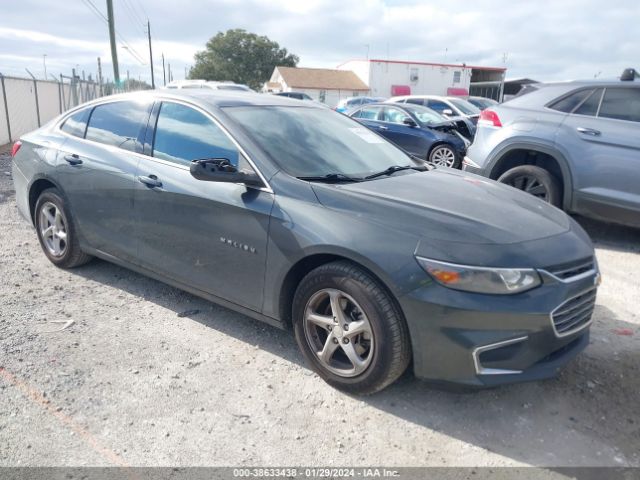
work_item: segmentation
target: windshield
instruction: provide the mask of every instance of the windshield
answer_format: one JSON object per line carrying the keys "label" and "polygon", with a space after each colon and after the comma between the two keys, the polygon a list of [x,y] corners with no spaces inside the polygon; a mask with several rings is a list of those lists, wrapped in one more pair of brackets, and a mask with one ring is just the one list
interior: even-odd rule
{"label": "windshield", "polygon": [[448,101],[456,107],[466,115],[479,115],[480,111],[479,109],[467,101],[453,98],[449,98]]}
{"label": "windshield", "polygon": [[243,106],[241,107],[225,107],[225,112],[245,129],[251,138],[286,172],[295,177],[312,177],[333,174],[340,174],[352,177],[363,177],[396,165],[421,165],[395,146],[355,121],[343,115],[327,109],[286,106]]}
{"label": "windshield", "polygon": [[447,119],[435,111],[429,108],[423,106],[410,104],[404,104],[403,107],[417,118],[419,122],[425,125],[430,125],[443,123],[448,121]]}

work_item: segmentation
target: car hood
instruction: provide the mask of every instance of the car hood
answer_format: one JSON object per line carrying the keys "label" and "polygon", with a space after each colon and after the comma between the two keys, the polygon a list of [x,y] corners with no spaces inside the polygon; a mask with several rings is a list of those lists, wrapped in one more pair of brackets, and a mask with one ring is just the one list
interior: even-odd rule
{"label": "car hood", "polygon": [[367,182],[331,185],[317,183],[312,185],[320,202],[328,208],[347,211],[360,218],[422,237],[438,240],[483,244],[510,244],[558,235],[569,230],[571,224],[566,214],[542,201],[515,189],[481,177],[444,168],[438,168],[430,171],[404,174],[404,172]]}

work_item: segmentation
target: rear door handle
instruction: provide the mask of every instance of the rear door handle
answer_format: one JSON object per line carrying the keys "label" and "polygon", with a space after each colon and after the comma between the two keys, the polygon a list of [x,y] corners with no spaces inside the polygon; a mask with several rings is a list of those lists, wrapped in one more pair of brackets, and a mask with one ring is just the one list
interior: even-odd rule
{"label": "rear door handle", "polygon": [[601,132],[598,130],[583,127],[579,127],[578,126],[577,131],[582,134],[592,136],[600,136]]}
{"label": "rear door handle", "polygon": [[64,156],[64,160],[71,165],[79,165],[83,163],[83,162],[79,157],[79,155],[75,154],[69,154]]}
{"label": "rear door handle", "polygon": [[162,182],[158,180],[157,176],[153,175],[148,175],[150,176],[139,176],[138,179],[140,182],[146,185],[151,188],[161,187],[162,186]]}

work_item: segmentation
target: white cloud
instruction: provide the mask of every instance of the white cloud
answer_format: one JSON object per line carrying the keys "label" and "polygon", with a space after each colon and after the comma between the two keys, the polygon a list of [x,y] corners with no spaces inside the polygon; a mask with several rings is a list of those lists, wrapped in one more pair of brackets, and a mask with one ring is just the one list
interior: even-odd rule
{"label": "white cloud", "polygon": [[[331,67],[351,58],[376,57],[401,59],[457,62],[501,66],[506,53],[508,76],[527,76],[544,80],[590,77],[599,72],[604,76],[615,76],[625,67],[634,65],[640,34],[637,24],[640,16],[637,0],[620,0],[605,6],[598,0],[575,0],[528,2],[515,2],[508,0],[453,0],[432,2],[405,0],[195,0],[140,0],[151,19],[156,72],[161,71],[161,52],[172,66],[176,79],[183,75],[184,67],[193,63],[193,55],[217,32],[239,27],[267,36],[301,57],[301,65]],[[102,57],[105,72],[110,72],[110,55],[106,24],[80,2],[52,3],[47,0],[21,0],[4,9],[0,21],[0,72],[24,67],[23,63],[6,56],[15,55],[40,65],[42,54],[47,53],[47,62],[66,73],[74,66],[94,72],[97,56]],[[148,48],[143,26],[116,0],[116,25],[120,33],[144,60],[148,61]],[[119,46],[118,52],[122,71],[130,70],[134,77],[148,78],[149,66],[143,66]]]}

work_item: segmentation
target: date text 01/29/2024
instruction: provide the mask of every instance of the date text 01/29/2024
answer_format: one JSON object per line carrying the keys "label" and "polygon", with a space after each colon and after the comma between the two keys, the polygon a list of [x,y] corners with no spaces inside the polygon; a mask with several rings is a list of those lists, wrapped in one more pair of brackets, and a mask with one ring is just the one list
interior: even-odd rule
{"label": "date text 01/29/2024", "polygon": [[281,477],[294,478],[298,477],[305,478],[359,478],[398,477],[400,473],[396,470],[381,468],[329,468],[316,467],[303,469],[293,468],[251,468],[233,469],[233,477]]}

